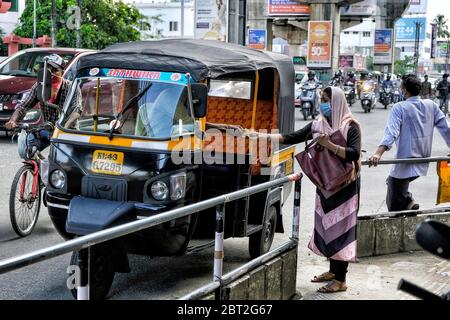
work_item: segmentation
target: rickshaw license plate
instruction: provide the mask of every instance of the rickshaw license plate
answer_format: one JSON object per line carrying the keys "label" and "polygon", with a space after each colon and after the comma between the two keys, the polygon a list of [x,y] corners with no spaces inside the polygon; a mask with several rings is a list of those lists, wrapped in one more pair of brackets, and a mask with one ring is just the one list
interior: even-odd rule
{"label": "rickshaw license plate", "polygon": [[97,173],[111,175],[121,175],[122,173],[124,158],[124,154],[120,152],[113,152],[100,150],[96,150],[93,155],[93,159],[91,167],[91,171]]}

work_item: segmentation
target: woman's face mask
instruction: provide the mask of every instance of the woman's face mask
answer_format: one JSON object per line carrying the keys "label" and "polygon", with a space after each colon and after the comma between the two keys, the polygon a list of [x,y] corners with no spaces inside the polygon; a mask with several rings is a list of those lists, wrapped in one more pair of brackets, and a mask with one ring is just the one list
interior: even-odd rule
{"label": "woman's face mask", "polygon": [[325,117],[330,118],[331,118],[332,111],[330,102],[323,102],[320,104],[320,108],[321,112]]}

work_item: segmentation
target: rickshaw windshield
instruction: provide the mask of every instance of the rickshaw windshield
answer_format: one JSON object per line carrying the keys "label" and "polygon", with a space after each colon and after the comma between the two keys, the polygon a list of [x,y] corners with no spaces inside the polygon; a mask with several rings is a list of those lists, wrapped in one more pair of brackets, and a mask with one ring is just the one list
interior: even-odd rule
{"label": "rickshaw windshield", "polygon": [[[189,111],[188,93],[187,87],[183,84],[149,80],[112,78],[104,77],[83,77],[75,80],[64,107],[64,115],[59,122],[62,128],[85,132],[108,133],[115,127],[114,134],[119,135],[157,139],[170,139],[171,137],[194,132],[194,120]],[[127,107],[130,101],[145,90],[141,98],[136,100]],[[124,112],[118,125],[115,120],[120,112]]]}

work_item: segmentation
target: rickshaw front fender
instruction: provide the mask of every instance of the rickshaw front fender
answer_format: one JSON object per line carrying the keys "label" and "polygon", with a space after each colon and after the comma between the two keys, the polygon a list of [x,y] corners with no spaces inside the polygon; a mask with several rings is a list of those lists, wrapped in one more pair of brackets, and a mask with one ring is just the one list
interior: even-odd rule
{"label": "rickshaw front fender", "polygon": [[66,224],[66,231],[71,234],[80,235],[80,236],[103,230],[108,228],[119,222],[131,221],[134,219],[136,210],[133,203],[114,201],[87,198],[80,196],[75,196],[70,202]]}

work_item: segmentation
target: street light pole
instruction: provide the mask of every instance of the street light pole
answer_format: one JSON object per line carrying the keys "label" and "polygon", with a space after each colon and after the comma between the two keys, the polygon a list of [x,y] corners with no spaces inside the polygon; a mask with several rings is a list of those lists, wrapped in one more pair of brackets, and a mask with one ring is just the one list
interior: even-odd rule
{"label": "street light pole", "polygon": [[57,46],[56,35],[56,0],[52,0],[51,3],[51,33],[52,43],[52,47],[56,47]]}
{"label": "street light pole", "polygon": [[184,18],[185,0],[181,0],[181,30],[180,28],[181,32],[181,38],[184,38]]}
{"label": "street light pole", "polygon": [[36,47],[37,31],[37,19],[36,15],[37,5],[37,0],[33,0],[33,48]]}

